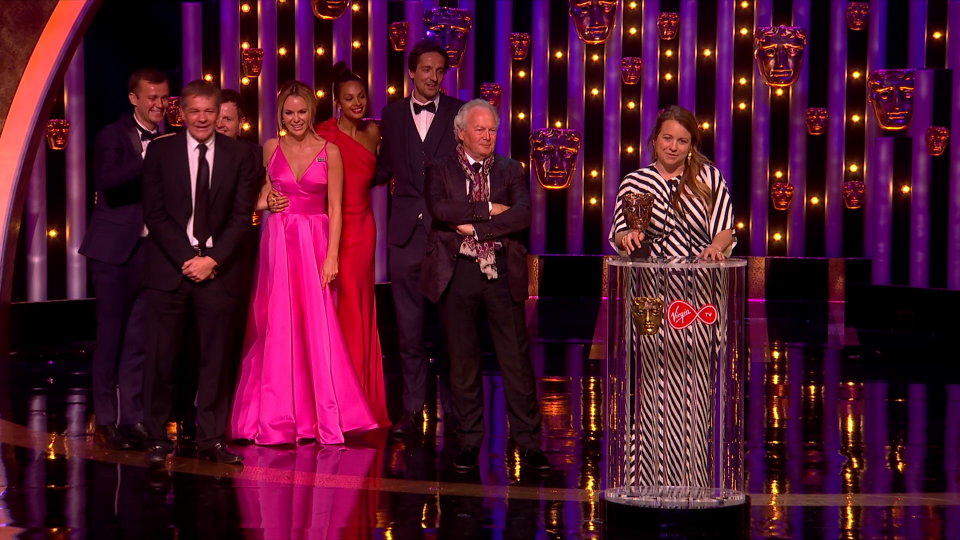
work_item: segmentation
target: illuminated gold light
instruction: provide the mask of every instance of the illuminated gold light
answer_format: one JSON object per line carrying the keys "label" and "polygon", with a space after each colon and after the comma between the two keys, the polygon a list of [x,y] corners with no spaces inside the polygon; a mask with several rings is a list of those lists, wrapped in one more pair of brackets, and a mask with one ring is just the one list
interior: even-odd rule
{"label": "illuminated gold light", "polygon": [[517,73],[518,77],[523,78],[526,76],[526,72],[523,70],[521,70]]}
{"label": "illuminated gold light", "polygon": [[47,234],[48,234],[49,238],[53,239],[57,237],[58,235],[58,231],[55,229],[50,229]]}
{"label": "illuminated gold light", "polygon": [[746,225],[742,222],[738,222],[737,224],[737,228],[739,229],[743,229],[745,226]]}
{"label": "illuminated gold light", "polygon": [[783,175],[782,171],[779,171],[779,170],[774,173],[775,178],[779,179],[783,177]]}
{"label": "illuminated gold light", "polygon": [[563,57],[563,53],[562,51],[558,51],[555,53],[555,57],[558,59],[562,59]]}
{"label": "illuminated gold light", "polygon": [[629,4],[629,8],[632,9],[636,9],[637,7],[637,2],[633,1],[632,0]]}
{"label": "illuminated gold light", "polygon": [[747,84],[747,79],[743,77],[741,77],[738,81],[741,86]]}
{"label": "illuminated gold light", "polygon": [[282,137],[287,135],[287,131],[284,129],[280,129],[279,133],[279,137],[280,135]]}
{"label": "illuminated gold light", "polygon": [[812,205],[816,205],[819,204],[819,198],[815,196],[814,196],[810,198],[810,202]]}
{"label": "illuminated gold light", "polygon": [[637,34],[637,30],[635,27],[631,27],[629,30],[629,32],[632,36],[633,35]]}
{"label": "illuminated gold light", "polygon": [[672,57],[673,55],[673,50],[671,49],[667,49],[666,51],[665,49],[664,55],[667,57]]}
{"label": "illuminated gold light", "polygon": [[667,73],[664,75],[664,79],[668,81],[672,80],[673,76],[671,73]]}
{"label": "illuminated gold light", "polygon": [[749,29],[745,27],[744,27],[740,29],[740,34],[744,36],[750,35],[749,34]]}
{"label": "illuminated gold light", "polygon": [[318,98],[323,98],[325,94],[323,90],[318,90],[316,94]]}
{"label": "illuminated gold light", "polygon": [[358,49],[361,47],[361,42],[358,40],[354,40],[352,46],[353,44],[353,48]]}
{"label": "illuminated gold light", "polygon": [[242,42],[241,44],[241,48],[244,50],[248,49],[250,46],[251,45],[247,42]]}
{"label": "illuminated gold light", "polygon": [[392,95],[396,93],[396,87],[394,86],[389,86],[387,90],[388,94]]}
{"label": "illuminated gold light", "polygon": [[596,169],[592,170],[591,169],[590,176],[594,178],[598,177],[599,173]]}
{"label": "illuminated gold light", "polygon": [[242,125],[242,129],[245,131],[249,131],[251,128],[251,124],[247,122],[246,122]]}
{"label": "illuminated gold light", "polygon": [[630,154],[634,153],[635,150],[633,146],[627,146],[626,151]]}
{"label": "illuminated gold light", "polygon": [[748,2],[745,0],[740,3],[741,8],[745,9],[749,7],[749,2]]}
{"label": "illuminated gold light", "polygon": [[282,56],[286,55],[287,53],[287,49],[284,47],[280,47],[278,50],[278,54]]}
{"label": "illuminated gold light", "polygon": [[556,128],[561,128],[562,126],[562,122],[558,120],[559,121],[556,121],[554,125],[555,125]]}
{"label": "illuminated gold light", "polygon": [[911,190],[911,187],[908,185],[903,185],[900,189],[903,194],[909,194]]}
{"label": "illuminated gold light", "polygon": [[358,3],[354,3],[351,9],[355,12],[359,11],[360,10],[360,6]]}
{"label": "illuminated gold light", "polygon": [[742,103],[739,103],[738,107],[740,110],[744,110],[747,108],[747,104],[744,102],[740,102]]}
{"label": "illuminated gold light", "polygon": [[785,93],[784,92],[782,88],[777,88],[775,92],[775,93],[777,96],[781,96]]}
{"label": "illuminated gold light", "polygon": [[627,103],[628,110],[629,109],[635,109],[636,105],[636,103],[632,101],[631,101]]}
{"label": "illuminated gold light", "polygon": [[525,118],[525,113],[521,112],[517,114],[517,118],[520,120],[526,119]]}
{"label": "illuminated gold light", "polygon": [[248,77],[244,77],[240,80],[243,85],[247,85],[250,83],[250,79]]}
{"label": "illuminated gold light", "polygon": [[212,74],[207,74],[204,76],[204,80],[208,82],[210,82],[214,79],[213,78]]}
{"label": "illuminated gold light", "polygon": [[596,96],[599,94],[599,90],[597,88],[593,88],[591,91],[591,95]]}
{"label": "illuminated gold light", "polygon": [[711,56],[712,52],[711,49],[707,48],[708,49],[704,49],[702,54],[703,54],[704,57],[708,57]]}
{"label": "illuminated gold light", "polygon": [[705,130],[709,129],[710,125],[710,123],[708,122],[704,122],[700,125],[701,129]]}
{"label": "illuminated gold light", "polygon": [[859,115],[855,114],[851,116],[851,121],[855,123],[857,123],[859,122],[861,118]]}
{"label": "illuminated gold light", "polygon": [[589,201],[591,205],[596,205],[597,203],[597,198],[595,197],[591,197]]}
{"label": "illuminated gold light", "polygon": [[861,76],[861,72],[859,71],[854,71],[851,73],[851,77],[854,79],[859,79]]}
{"label": "illuminated gold light", "polygon": [[241,7],[241,11],[245,13],[248,13],[250,10],[251,9],[249,4],[242,4]]}
{"label": "illuminated gold light", "polygon": [[317,55],[321,55],[320,56],[324,55],[325,51],[323,47],[318,47],[316,50]]}
{"label": "illuminated gold light", "polygon": [[[779,242],[782,238],[782,235],[779,233],[775,233],[773,236],[774,240]],[[778,354],[777,352],[777,355],[773,356],[776,358]]]}
{"label": "illuminated gold light", "polygon": [[849,171],[853,173],[855,173],[857,172],[859,168],[858,165],[854,164],[851,164],[849,167]]}
{"label": "illuminated gold light", "polygon": [[937,31],[934,31],[932,35],[933,39],[937,39],[937,40],[941,39],[943,34],[941,32]]}
{"label": "illuminated gold light", "polygon": [[599,61],[600,58],[598,54],[594,54],[591,56],[591,60],[595,62],[598,61]]}

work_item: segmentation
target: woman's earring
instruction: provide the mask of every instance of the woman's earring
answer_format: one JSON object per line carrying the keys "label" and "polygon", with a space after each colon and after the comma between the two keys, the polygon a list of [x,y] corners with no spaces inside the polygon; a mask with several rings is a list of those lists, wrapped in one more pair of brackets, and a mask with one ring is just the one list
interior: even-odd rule
{"label": "woman's earring", "polygon": [[687,158],[687,163],[689,163],[692,157],[692,152],[689,152]]}

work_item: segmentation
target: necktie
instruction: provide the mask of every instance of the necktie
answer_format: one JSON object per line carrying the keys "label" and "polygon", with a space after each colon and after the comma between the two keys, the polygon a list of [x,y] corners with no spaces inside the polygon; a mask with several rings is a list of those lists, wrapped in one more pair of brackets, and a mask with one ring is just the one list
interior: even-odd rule
{"label": "necktie", "polygon": [[478,161],[479,162],[474,162],[471,166],[474,171],[477,175],[479,175],[482,168],[482,163]]}
{"label": "necktie", "polygon": [[432,101],[424,105],[421,105],[415,102],[413,104],[414,115],[418,115],[425,110],[434,114],[436,113],[436,104]]}
{"label": "necktie", "polygon": [[475,162],[471,164],[471,167],[475,173],[475,175],[469,186],[471,193],[474,188],[474,182],[480,182],[480,174],[482,167],[482,162]]}
{"label": "necktie", "polygon": [[158,136],[158,132],[153,132],[147,131],[142,128],[141,129],[138,125],[138,129],[140,132],[141,141],[152,141]]}
{"label": "necktie", "polygon": [[207,147],[204,143],[197,146],[199,154],[196,183],[194,213],[194,235],[198,242],[198,246],[201,250],[205,250],[207,240],[210,236],[208,216],[210,173],[209,166],[205,158]]}

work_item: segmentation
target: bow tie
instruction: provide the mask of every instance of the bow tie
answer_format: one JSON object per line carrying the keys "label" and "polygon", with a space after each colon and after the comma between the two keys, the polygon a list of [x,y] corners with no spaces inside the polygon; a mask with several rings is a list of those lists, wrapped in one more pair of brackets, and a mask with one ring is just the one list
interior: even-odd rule
{"label": "bow tie", "polygon": [[141,141],[153,141],[160,133],[154,132],[150,132],[138,127],[140,134]]}
{"label": "bow tie", "polygon": [[424,105],[420,105],[415,102],[413,104],[414,115],[418,115],[425,110],[431,113],[436,114],[436,103],[432,101]]}

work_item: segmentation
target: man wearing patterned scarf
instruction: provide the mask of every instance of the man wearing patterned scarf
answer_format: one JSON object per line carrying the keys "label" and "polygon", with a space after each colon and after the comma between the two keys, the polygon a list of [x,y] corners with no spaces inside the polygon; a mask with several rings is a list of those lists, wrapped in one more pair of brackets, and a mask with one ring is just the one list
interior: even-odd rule
{"label": "man wearing patterned scarf", "polygon": [[421,272],[420,289],[429,300],[438,303],[447,335],[451,367],[451,386],[454,411],[460,423],[458,434],[462,450],[453,463],[459,472],[467,472],[475,468],[484,434],[483,410],[482,351],[479,333],[482,313],[486,313],[502,375],[511,435],[520,448],[521,460],[526,467],[548,472],[550,463],[540,449],[540,416],[529,346],[524,305],[527,298],[527,251],[520,234],[531,225],[531,211],[527,176],[519,162],[494,153],[499,118],[496,109],[484,100],[476,99],[462,106],[454,122],[455,133],[460,143],[456,153],[426,165],[426,204],[433,218]]}

